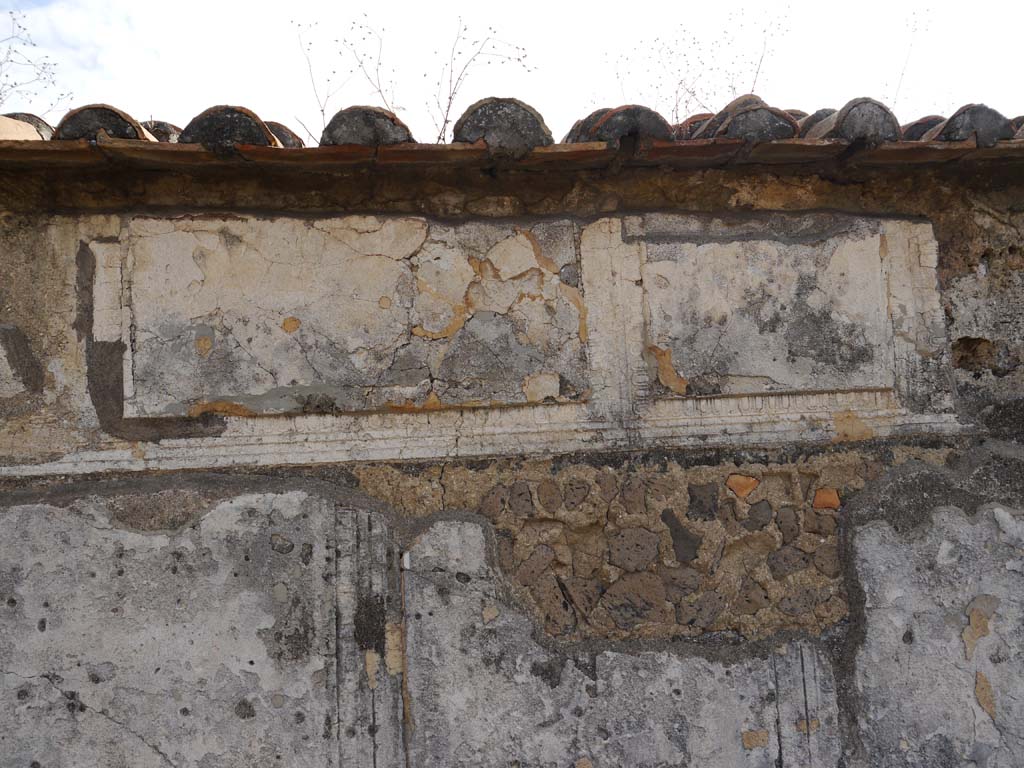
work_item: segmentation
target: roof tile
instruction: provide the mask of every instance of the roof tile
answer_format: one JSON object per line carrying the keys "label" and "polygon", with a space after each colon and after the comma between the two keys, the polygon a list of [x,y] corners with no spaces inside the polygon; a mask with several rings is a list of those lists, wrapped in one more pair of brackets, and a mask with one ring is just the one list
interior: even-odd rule
{"label": "roof tile", "polygon": [[930,115],[904,125],[901,128],[904,141],[918,141],[930,130],[941,123],[945,121],[944,117],[937,115]]}
{"label": "roof tile", "polygon": [[209,148],[223,148],[238,145],[269,146],[282,146],[278,140],[264,122],[252,111],[244,107],[221,105],[209,108],[191,120],[178,137],[178,144],[200,144]]}
{"label": "roof tile", "polygon": [[806,133],[806,138],[831,139],[841,139],[851,142],[857,141],[875,145],[888,141],[899,141],[902,137],[900,126],[894,115],[886,106],[875,100],[861,97],[850,101],[839,110],[823,119]]}
{"label": "roof tile", "polygon": [[991,147],[999,140],[1012,138],[1015,134],[1010,121],[997,111],[983,104],[969,104],[963,106],[944,122],[937,125],[924,134],[922,141],[963,141],[974,137],[979,147]]}
{"label": "roof tile", "polygon": [[37,130],[30,123],[9,117],[5,116],[0,116],[0,140],[10,141],[43,140]]}
{"label": "roof tile", "polygon": [[267,126],[278,140],[283,148],[301,148],[305,147],[304,141],[294,132],[282,123],[273,121],[266,121]]}
{"label": "roof tile", "polygon": [[67,113],[57,126],[52,137],[56,140],[72,140],[85,139],[93,141],[100,137],[117,139],[155,141],[157,140],[128,114],[114,107],[104,104],[93,104],[74,109]]}
{"label": "roof tile", "polygon": [[521,158],[538,146],[547,146],[553,144],[553,138],[541,115],[532,107],[516,99],[491,97],[476,102],[467,109],[455,124],[453,131],[453,143],[474,143],[482,139],[491,155],[515,158]]}
{"label": "roof tile", "polygon": [[54,128],[41,118],[31,113],[17,112],[7,113],[5,117],[28,123],[35,129],[40,137],[45,140],[51,139],[54,132]]}
{"label": "roof tile", "polygon": [[393,113],[382,108],[366,106],[351,106],[336,113],[324,130],[320,142],[320,146],[342,145],[379,146],[415,142],[407,126]]}
{"label": "roof tile", "polygon": [[579,143],[596,141],[617,142],[628,136],[645,139],[664,140],[671,140],[673,136],[673,129],[661,115],[647,107],[636,105],[626,105],[611,109],[604,109],[596,111],[575,125],[566,138],[565,143]]}
{"label": "roof tile", "polygon": [[813,129],[818,123],[827,118],[837,111],[833,108],[821,108],[806,117],[799,120],[798,124],[800,129],[799,134],[799,138],[806,138],[809,131]]}
{"label": "roof tile", "polygon": [[164,121],[150,120],[142,123],[142,126],[152,134],[158,142],[169,143],[177,143],[182,129],[173,124]]}

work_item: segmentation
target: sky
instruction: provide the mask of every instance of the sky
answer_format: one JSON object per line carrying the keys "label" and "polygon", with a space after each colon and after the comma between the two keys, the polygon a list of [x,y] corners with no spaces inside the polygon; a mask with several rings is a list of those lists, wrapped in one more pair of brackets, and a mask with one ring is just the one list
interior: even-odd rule
{"label": "sky", "polygon": [[[381,90],[420,142],[438,138],[437,81],[442,78],[441,103],[447,102],[447,66],[458,29],[465,30],[455,63],[458,71],[476,42],[492,40],[469,66],[451,107],[453,120],[472,102],[487,96],[512,96],[528,103],[542,114],[557,141],[576,120],[601,107],[639,102],[670,117],[721,109],[732,97],[753,90],[772,106],[813,111],[867,95],[888,104],[902,123],[930,114],[948,115],[964,103],[985,103],[1011,117],[1024,113],[1019,37],[1024,20],[1024,3],[995,1],[972,7],[937,0],[927,3],[898,1],[714,3],[677,1],[605,4],[522,0],[454,5],[395,2],[197,2],[147,3],[136,0],[0,2],[0,9],[19,11],[36,44],[35,55],[47,55],[56,65],[57,85],[73,95],[50,111],[49,94],[8,100],[0,109],[41,112],[53,124],[70,108],[96,102],[114,105],[140,120],[161,119],[182,127],[205,108],[219,103],[249,107],[265,120],[284,122],[308,141],[336,111],[354,104],[381,104],[378,92],[358,67],[353,51],[361,56],[371,77],[378,77],[375,59],[379,51]],[[322,118],[318,102],[332,92]]]}

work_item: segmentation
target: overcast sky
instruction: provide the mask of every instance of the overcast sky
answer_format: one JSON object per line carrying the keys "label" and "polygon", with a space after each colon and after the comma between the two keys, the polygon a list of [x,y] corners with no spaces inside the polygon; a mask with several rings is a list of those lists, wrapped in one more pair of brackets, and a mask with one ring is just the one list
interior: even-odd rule
{"label": "overcast sky", "polygon": [[[902,123],[932,113],[947,115],[964,103],[984,102],[1011,117],[1024,112],[1020,33],[1024,20],[1024,2],[988,2],[978,6],[940,2],[765,2],[759,3],[655,2],[584,3],[519,1],[457,4],[386,2],[193,2],[148,3],[137,0],[0,2],[0,7],[22,11],[39,50],[56,61],[60,86],[73,92],[73,99],[45,116],[54,124],[69,107],[98,102],[113,104],[141,120],[156,118],[182,126],[208,106],[225,103],[249,107],[266,120],[277,120],[304,134],[300,121],[318,135],[323,126],[298,37],[301,24],[320,92],[332,70],[342,87],[329,104],[327,117],[347,105],[380,101],[359,71],[349,78],[354,59],[336,40],[350,39],[363,54],[375,55],[377,43],[352,35],[352,21],[364,22],[382,34],[383,81],[393,80],[395,104],[419,141],[433,141],[437,133],[428,103],[432,101],[461,17],[470,41],[483,38],[492,26],[500,42],[525,48],[529,69],[497,59],[471,66],[454,108],[455,118],[473,101],[490,95],[518,97],[542,112],[557,141],[576,120],[598,107],[641,102],[671,117],[677,82],[686,83],[680,113],[721,108],[733,94],[754,90],[773,106],[811,110],[826,106],[838,107],[853,97],[872,96],[890,105]],[[41,99],[32,104],[12,99],[2,110],[45,111],[47,104]]]}

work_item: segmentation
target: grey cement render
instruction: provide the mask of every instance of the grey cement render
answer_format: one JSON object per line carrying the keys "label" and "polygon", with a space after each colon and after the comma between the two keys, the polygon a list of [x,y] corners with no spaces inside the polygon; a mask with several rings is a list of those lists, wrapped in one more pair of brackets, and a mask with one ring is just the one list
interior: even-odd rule
{"label": "grey cement render", "polygon": [[857,657],[856,684],[864,704],[859,721],[866,747],[865,765],[923,768],[970,765],[982,768],[1007,768],[1024,765],[1024,510],[990,502],[981,506],[973,516],[954,506],[939,507],[933,514],[931,524],[902,537],[888,523],[874,522],[857,533],[857,569],[865,589],[865,642]]}
{"label": "grey cement render", "polygon": [[190,766],[337,765],[334,642],[335,609],[324,575],[331,576],[332,514],[327,504],[298,491],[285,494],[242,495],[223,503],[194,524],[174,532],[137,533],[116,527],[113,503],[87,497],[64,509],[46,505],[17,506],[0,512],[0,691],[0,767],[84,768],[88,766]]}

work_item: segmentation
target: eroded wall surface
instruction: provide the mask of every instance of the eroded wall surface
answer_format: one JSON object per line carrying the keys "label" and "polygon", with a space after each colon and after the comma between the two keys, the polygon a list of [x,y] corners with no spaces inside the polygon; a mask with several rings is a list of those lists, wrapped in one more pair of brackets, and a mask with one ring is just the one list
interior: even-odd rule
{"label": "eroded wall surface", "polygon": [[649,171],[521,183],[444,175],[369,192],[365,204],[323,205],[298,190],[277,210],[255,184],[222,199],[215,179],[189,182],[194,206],[155,184],[144,204],[103,212],[81,200],[57,213],[3,213],[0,243],[0,765],[644,766],[1022,766],[1021,702],[1024,571],[1024,457],[1019,446],[1021,189],[1010,179],[863,178],[843,185],[822,177]]}

